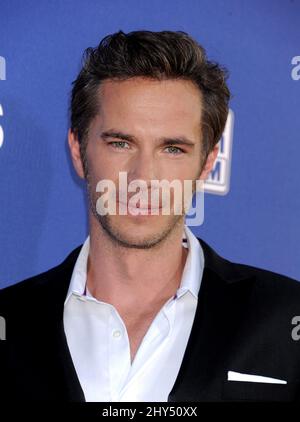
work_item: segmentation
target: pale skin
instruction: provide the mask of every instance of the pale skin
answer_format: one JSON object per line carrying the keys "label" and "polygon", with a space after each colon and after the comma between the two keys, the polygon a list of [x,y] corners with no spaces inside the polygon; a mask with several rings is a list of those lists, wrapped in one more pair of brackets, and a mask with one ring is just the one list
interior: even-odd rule
{"label": "pale skin", "polygon": [[[199,178],[205,180],[212,169],[218,153],[217,145],[210,153],[204,165],[200,170],[202,148],[200,122],[202,106],[200,90],[189,81],[177,80],[156,81],[138,77],[125,81],[104,81],[98,94],[101,101],[101,108],[98,115],[90,124],[86,154],[92,188],[101,179],[117,180],[119,171],[127,171],[128,180],[142,179],[148,182],[152,179],[182,180]],[[110,217],[112,232],[117,233],[124,243],[116,242],[103,228],[89,208],[90,242],[90,251],[88,260],[87,285],[90,292],[98,299],[114,306],[124,322],[128,333],[132,361],[144,336],[156,315],[167,300],[175,294],[180,282],[187,255],[186,249],[182,247],[183,218],[174,224],[174,216],[146,216],[118,215]],[[80,178],[85,178],[78,140],[69,129],[68,140],[71,157],[76,171]],[[179,144],[165,145],[161,138],[178,138],[183,136],[190,141],[191,145]],[[102,137],[103,132],[112,131],[133,136],[129,141],[115,137]],[[169,234],[152,247],[144,248],[140,246],[156,239],[169,228]],[[129,247],[137,244],[141,247]]]}

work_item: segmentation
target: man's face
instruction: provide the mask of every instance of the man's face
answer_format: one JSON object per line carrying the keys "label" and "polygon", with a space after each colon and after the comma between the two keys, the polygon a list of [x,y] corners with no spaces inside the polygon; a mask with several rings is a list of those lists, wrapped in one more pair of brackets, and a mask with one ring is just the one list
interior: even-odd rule
{"label": "man's face", "polygon": [[[184,215],[162,215],[161,210],[158,215],[133,215],[129,212],[125,215],[99,215],[96,211],[96,202],[100,195],[96,190],[96,185],[100,180],[107,179],[115,182],[118,200],[118,185],[119,172],[127,172],[127,184],[137,179],[146,181],[149,188],[149,206],[151,205],[150,196],[150,184],[152,180],[194,180],[198,179],[201,173],[201,165],[203,158],[200,123],[202,106],[199,89],[189,81],[177,80],[156,81],[139,77],[124,81],[107,80],[103,82],[98,93],[100,106],[99,113],[90,125],[85,156],[85,175],[87,179],[89,198],[92,215],[101,225],[113,240],[126,247],[149,248],[159,243],[171,233],[175,228],[184,223]],[[169,143],[165,140],[178,139],[186,143],[175,141]],[[171,200],[174,199],[171,192]]]}

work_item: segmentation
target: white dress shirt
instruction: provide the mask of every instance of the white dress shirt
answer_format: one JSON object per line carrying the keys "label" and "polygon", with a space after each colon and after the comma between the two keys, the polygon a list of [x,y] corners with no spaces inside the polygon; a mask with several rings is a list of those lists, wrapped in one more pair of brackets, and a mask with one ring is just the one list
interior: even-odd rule
{"label": "white dress shirt", "polygon": [[88,235],[81,249],[74,268],[67,296],[65,302],[63,320],[68,345],[71,355],[86,401],[103,402],[113,401],[118,402],[141,401],[146,402],[167,401],[179,371],[187,344],[195,314],[204,265],[204,256],[200,243],[189,228],[185,224],[183,236],[183,245],[189,249],[180,285],[175,295],[168,300],[158,313],[147,331],[131,364],[130,345],[126,327],[116,308],[110,304],[98,300],[91,295],[86,288],[87,274],[87,262],[89,251],[90,239]]}

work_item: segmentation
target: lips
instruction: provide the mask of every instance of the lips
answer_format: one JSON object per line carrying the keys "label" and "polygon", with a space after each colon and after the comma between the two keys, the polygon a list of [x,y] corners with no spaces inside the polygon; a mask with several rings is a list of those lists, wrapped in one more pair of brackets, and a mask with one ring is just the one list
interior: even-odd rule
{"label": "lips", "polygon": [[118,202],[119,204],[124,206],[130,209],[134,209],[149,210],[149,211],[152,210],[159,210],[163,208],[161,207],[151,207],[151,205],[146,207],[142,207],[137,204],[136,206],[133,206],[127,203],[126,205],[126,203]]}

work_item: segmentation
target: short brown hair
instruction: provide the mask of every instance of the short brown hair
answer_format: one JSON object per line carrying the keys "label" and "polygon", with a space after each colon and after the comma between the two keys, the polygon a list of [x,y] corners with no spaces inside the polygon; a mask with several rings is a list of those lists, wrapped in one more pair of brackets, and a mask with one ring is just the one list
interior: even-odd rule
{"label": "short brown hair", "polygon": [[159,32],[147,31],[133,31],[126,34],[121,30],[113,34],[105,36],[96,48],[89,47],[85,51],[83,57],[83,66],[76,80],[71,83],[73,84],[70,109],[71,113],[71,129],[77,136],[80,143],[81,153],[84,155],[88,132],[91,121],[97,114],[99,107],[97,100],[97,92],[101,82],[107,79],[125,80],[135,77],[146,77],[159,80],[168,79],[182,79],[189,80],[195,83],[201,91],[203,104],[203,116],[201,126],[203,137],[203,147],[205,158],[221,138],[225,125],[228,113],[228,103],[230,99],[230,92],[226,83],[228,71],[217,63],[208,60],[204,48],[186,33],[182,31],[163,31]]}

